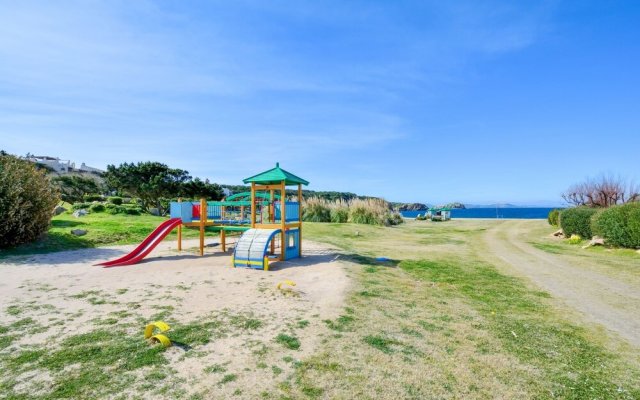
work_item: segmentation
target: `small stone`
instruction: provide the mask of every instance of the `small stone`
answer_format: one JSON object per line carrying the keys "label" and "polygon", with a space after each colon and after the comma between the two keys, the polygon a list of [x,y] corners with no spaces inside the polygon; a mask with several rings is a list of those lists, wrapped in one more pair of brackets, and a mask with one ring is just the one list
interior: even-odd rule
{"label": "small stone", "polygon": [[72,231],[71,229],[71,234],[75,235],[76,236],[82,236],[87,234],[87,231],[82,229],[73,229]]}
{"label": "small stone", "polygon": [[53,212],[52,212],[54,216],[60,215],[61,214],[68,210],[67,209],[61,206],[58,206],[54,208]]}
{"label": "small stone", "polygon": [[88,214],[88,211],[84,209],[79,209],[81,210],[76,210],[72,215],[77,218],[84,216]]}
{"label": "small stone", "polygon": [[593,246],[604,246],[605,242],[603,238],[596,236],[594,236],[590,242],[586,245],[581,248],[585,249]]}
{"label": "small stone", "polygon": [[563,237],[564,235],[563,231],[564,230],[560,229],[558,230],[552,234],[553,236],[558,237]]}
{"label": "small stone", "polygon": [[158,208],[150,208],[149,210],[149,214],[156,216],[160,216],[160,212]]}

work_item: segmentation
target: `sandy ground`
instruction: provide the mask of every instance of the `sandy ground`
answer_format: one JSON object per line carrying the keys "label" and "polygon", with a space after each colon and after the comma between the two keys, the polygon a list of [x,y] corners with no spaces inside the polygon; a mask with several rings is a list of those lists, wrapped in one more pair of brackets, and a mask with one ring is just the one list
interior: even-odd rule
{"label": "sandy ground", "polygon": [[589,321],[598,323],[636,346],[640,348],[640,288],[632,282],[598,272],[585,264],[593,261],[586,259],[582,261],[585,265],[577,264],[535,248],[526,242],[530,229],[527,225],[528,221],[511,220],[503,222],[488,230],[484,237],[485,246],[490,252],[484,256],[500,260],[509,272],[526,277],[541,288],[547,291],[570,307],[578,311]]}
{"label": "sandy ground", "polygon": [[[33,318],[39,324],[50,328],[45,332],[23,336],[14,346],[42,345],[52,338],[60,339],[73,334],[83,333],[96,329],[95,321],[117,312],[132,311],[137,320],[148,320],[160,311],[167,310],[171,318],[182,323],[204,320],[212,315],[223,320],[237,317],[258,319],[264,323],[258,330],[247,332],[229,332],[198,349],[198,357],[185,357],[184,349],[174,346],[167,351],[171,365],[190,392],[214,388],[217,393],[230,393],[236,388],[251,388],[256,394],[272,385],[272,378],[267,374],[262,378],[246,370],[254,370],[258,361],[287,370],[287,365],[282,365],[282,355],[273,339],[279,332],[288,332],[300,321],[309,321],[308,326],[296,331],[302,345],[294,355],[296,360],[315,351],[326,329],[321,320],[335,318],[340,313],[349,284],[345,265],[337,261],[334,252],[327,247],[305,242],[304,258],[274,263],[270,271],[230,267],[230,252],[223,254],[213,242],[203,258],[195,254],[196,241],[185,241],[183,247],[190,250],[177,253],[173,242],[164,242],[141,263],[133,266],[104,269],[93,264],[122,255],[135,246],[125,246],[62,252],[3,260],[0,265],[0,319],[8,324],[25,317]],[[203,368],[211,364],[224,365],[226,370],[238,374],[237,380],[221,387],[214,384],[220,377],[204,377]],[[293,292],[283,293],[275,287],[286,278],[297,283]],[[19,316],[9,313],[11,306],[20,308]],[[260,346],[271,350],[255,356]],[[130,334],[142,335],[143,325]]]}

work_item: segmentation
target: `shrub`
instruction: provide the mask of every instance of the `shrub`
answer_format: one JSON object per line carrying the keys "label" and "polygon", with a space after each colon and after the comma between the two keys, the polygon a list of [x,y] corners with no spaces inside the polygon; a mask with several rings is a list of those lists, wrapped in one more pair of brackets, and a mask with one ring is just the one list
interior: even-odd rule
{"label": "shrub", "polygon": [[570,238],[568,239],[567,239],[569,244],[576,245],[574,244],[579,244],[582,242],[582,238],[580,235],[572,234]]}
{"label": "shrub", "polygon": [[125,207],[125,213],[129,215],[140,215],[142,212],[141,208],[137,207]]}
{"label": "shrub", "polygon": [[84,195],[83,198],[84,202],[102,201],[104,200],[102,195],[96,194],[86,194],[88,195]]}
{"label": "shrub", "polygon": [[548,223],[553,226],[556,226],[556,228],[559,224],[559,218],[560,210],[556,209],[554,209],[550,211],[548,215]]}
{"label": "shrub", "polygon": [[103,204],[99,204],[92,204],[89,208],[90,211],[93,212],[97,213],[99,212],[103,212],[105,211],[105,207]]}
{"label": "shrub", "polygon": [[329,205],[327,201],[323,199],[313,197],[306,200],[303,206],[303,221],[308,222],[331,222],[331,211]]}
{"label": "shrub", "polygon": [[118,214],[139,215],[142,213],[142,208],[136,205],[116,205],[111,203],[107,203],[104,207],[105,207],[107,213],[112,214]]}
{"label": "shrub", "polygon": [[75,203],[72,205],[72,209],[75,210],[83,209],[87,209],[93,205],[91,203],[87,203],[81,202],[83,203]]}
{"label": "shrub", "polygon": [[567,237],[575,234],[580,236],[583,238],[592,238],[591,223],[591,218],[598,210],[594,208],[580,207],[576,207],[563,210],[560,212],[559,217],[560,226]]}
{"label": "shrub", "polygon": [[33,163],[8,155],[0,155],[0,222],[0,248],[11,247],[36,240],[41,234],[47,231],[52,217],[52,211],[59,200],[59,195],[43,171],[38,170]]}
{"label": "shrub", "polygon": [[389,214],[389,218],[388,221],[390,225],[398,225],[404,223],[404,219],[401,214],[397,211],[394,211]]}
{"label": "shrub", "polygon": [[112,197],[108,197],[107,201],[115,205],[122,205],[123,203],[123,197],[113,196]]}
{"label": "shrub", "polygon": [[640,203],[629,203],[624,205],[614,206],[600,211],[591,218],[591,225],[593,233],[604,238],[608,244],[622,247],[635,248],[640,248]]}

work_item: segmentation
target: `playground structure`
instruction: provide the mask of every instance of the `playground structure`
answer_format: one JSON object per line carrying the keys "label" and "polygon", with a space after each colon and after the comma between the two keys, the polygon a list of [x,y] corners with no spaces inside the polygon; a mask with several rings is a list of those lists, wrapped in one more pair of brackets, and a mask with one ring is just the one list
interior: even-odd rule
{"label": "playground structure", "polygon": [[[302,211],[301,207],[302,193],[302,185],[309,185],[307,181],[284,170],[276,162],[276,167],[243,180],[244,184],[251,184],[251,191],[229,196],[221,201],[180,201],[170,203],[170,219],[159,226],[138,246],[130,253],[117,259],[100,264],[106,267],[111,267],[135,264],[148,255],[174,228],[178,229],[177,250],[182,251],[182,228],[199,228],[199,254],[204,256],[205,238],[207,232],[219,232],[222,252],[227,252],[227,234],[242,234],[235,245],[232,263],[234,267],[245,267],[268,270],[270,260],[277,259],[281,261],[302,256]],[[286,201],[286,186],[297,186],[297,201]]]}

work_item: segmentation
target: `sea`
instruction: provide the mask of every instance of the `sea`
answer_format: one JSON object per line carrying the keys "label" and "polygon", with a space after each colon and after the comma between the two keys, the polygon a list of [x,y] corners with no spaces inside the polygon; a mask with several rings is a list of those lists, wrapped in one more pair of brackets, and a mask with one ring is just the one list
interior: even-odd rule
{"label": "sea", "polygon": [[[479,208],[457,209],[451,209],[451,218],[483,218],[506,219],[546,219],[550,211],[555,208],[535,208],[527,207],[525,208]],[[414,218],[419,214],[424,215],[428,210],[418,210],[416,211],[401,211],[402,216],[406,218]]]}

